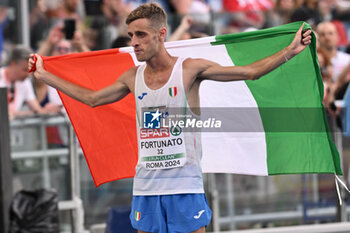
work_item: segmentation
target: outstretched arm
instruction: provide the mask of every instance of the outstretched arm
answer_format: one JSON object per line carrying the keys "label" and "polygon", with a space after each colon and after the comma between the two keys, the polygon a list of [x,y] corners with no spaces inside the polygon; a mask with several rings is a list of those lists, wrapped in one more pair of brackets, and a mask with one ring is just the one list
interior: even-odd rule
{"label": "outstretched arm", "polygon": [[194,59],[193,63],[196,68],[195,70],[198,72],[197,77],[203,79],[207,79],[219,81],[253,80],[256,79],[268,73],[289,60],[298,54],[306,48],[311,42],[311,32],[312,31],[308,30],[302,34],[303,24],[297,32],[293,40],[289,46],[274,54],[270,56],[245,66],[238,66],[224,67],[216,63],[209,61],[201,59]]}
{"label": "outstretched arm", "polygon": [[[33,74],[35,78],[53,87],[71,97],[92,107],[94,107],[118,101],[125,97],[130,91],[128,81],[132,77],[133,69],[127,71],[114,83],[100,90],[96,91],[80,86],[60,78],[53,74],[45,70],[43,66],[43,61],[41,57],[35,54],[29,59],[28,63],[29,71],[35,64],[36,66],[36,70]],[[33,56],[36,56],[37,60],[36,64],[34,61]]]}

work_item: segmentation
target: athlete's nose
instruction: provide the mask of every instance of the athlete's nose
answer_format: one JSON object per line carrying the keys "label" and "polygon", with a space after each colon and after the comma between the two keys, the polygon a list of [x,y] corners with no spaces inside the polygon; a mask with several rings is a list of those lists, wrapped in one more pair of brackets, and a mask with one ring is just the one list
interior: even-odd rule
{"label": "athlete's nose", "polygon": [[136,48],[139,44],[138,40],[134,37],[132,37],[131,40],[131,46],[135,48]]}

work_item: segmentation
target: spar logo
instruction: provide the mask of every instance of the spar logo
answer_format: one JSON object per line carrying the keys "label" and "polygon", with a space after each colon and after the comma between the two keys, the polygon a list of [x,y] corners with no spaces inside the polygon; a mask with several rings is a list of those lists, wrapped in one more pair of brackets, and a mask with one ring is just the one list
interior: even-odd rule
{"label": "spar logo", "polygon": [[170,137],[169,128],[150,129],[148,129],[140,128],[140,137],[141,139],[156,138],[160,138],[169,137],[169,135]]}

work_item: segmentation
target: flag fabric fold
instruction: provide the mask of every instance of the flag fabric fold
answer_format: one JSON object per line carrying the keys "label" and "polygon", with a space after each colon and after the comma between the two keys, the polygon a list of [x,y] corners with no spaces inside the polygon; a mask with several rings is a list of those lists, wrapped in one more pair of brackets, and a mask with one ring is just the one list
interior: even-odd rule
{"label": "flag fabric fold", "polygon": [[[314,36],[311,44],[301,53],[289,61],[258,80],[252,81],[221,82],[207,81],[202,82],[200,90],[201,106],[215,113],[217,108],[226,108],[242,114],[234,114],[225,118],[226,124],[238,124],[244,129],[238,131],[202,133],[202,147],[203,153],[202,166],[204,172],[222,172],[242,174],[265,175],[307,173],[332,173],[341,174],[339,155],[331,138],[324,109],[322,104],[323,86],[318,64]],[[110,181],[134,176],[137,159],[137,141],[134,97],[130,94],[119,102],[94,108],[85,105],[63,94],[59,93],[75,130],[91,172],[94,181],[97,186]],[[302,22],[298,22],[277,27],[257,31],[165,43],[166,47],[171,55],[212,60],[224,66],[246,65],[275,53],[289,45]],[[97,90],[115,82],[122,73],[130,68],[141,64],[136,59],[131,47],[99,51],[44,58],[46,69],[62,78],[93,90]],[[169,89],[169,94],[176,96],[177,88]],[[253,126],[256,130],[245,130]],[[249,109],[248,114],[241,109]]]}

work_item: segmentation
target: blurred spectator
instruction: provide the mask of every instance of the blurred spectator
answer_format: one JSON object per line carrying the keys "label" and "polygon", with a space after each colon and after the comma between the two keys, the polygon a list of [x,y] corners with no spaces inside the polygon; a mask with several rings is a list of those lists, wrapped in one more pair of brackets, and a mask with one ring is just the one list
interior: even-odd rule
{"label": "blurred spectator", "polygon": [[0,63],[1,65],[1,60],[2,56],[1,55],[3,50],[3,46],[4,38],[3,31],[7,23],[7,4],[3,3],[0,3]]}
{"label": "blurred spectator", "polygon": [[[9,61],[7,66],[0,69],[0,87],[8,87],[8,98],[10,119],[16,116],[27,115],[35,113],[43,114],[48,112],[42,108],[35,97],[32,85],[28,77],[28,59],[32,51],[24,46],[16,46],[12,51]],[[22,108],[25,102],[29,105],[30,110],[26,111],[22,111]]]}
{"label": "blurred spectator", "polygon": [[131,11],[132,9],[132,5],[128,3],[126,3],[122,0],[103,0],[103,2],[101,8],[104,16],[108,21],[109,25],[119,28],[120,31],[124,31],[123,32],[119,34],[126,34],[126,31],[125,20],[127,16]]}
{"label": "blurred spectator", "polygon": [[[127,4],[131,4],[131,8],[134,9],[138,7],[140,5],[151,1],[149,0],[124,0]],[[169,1],[167,0],[154,0],[151,2],[155,2],[158,3],[168,14],[169,12]]]}
{"label": "blurred spectator", "polygon": [[320,48],[325,50],[330,57],[331,58],[331,62],[333,69],[333,73],[332,80],[334,83],[337,79],[340,73],[350,61],[350,55],[341,51],[338,50],[337,45],[339,39],[337,31],[333,23],[329,22],[321,22],[317,27],[318,38],[319,42]]}
{"label": "blurred spectator", "polygon": [[[53,114],[57,114],[61,112],[63,108],[63,105],[59,96],[56,89],[53,88],[38,80],[34,79],[34,85],[36,97],[41,107],[45,109],[48,113]],[[47,126],[46,129],[47,140],[49,147],[49,148],[56,147],[60,147],[64,144],[62,140],[59,132],[59,128],[56,126]]]}
{"label": "blurred spectator", "polygon": [[114,38],[116,38],[119,36],[127,36],[127,28],[125,22],[126,17],[132,9],[132,5],[129,3],[127,3],[123,0],[103,0],[101,4],[101,12],[103,17],[94,17],[88,28],[84,32],[84,36],[87,40],[87,46],[92,50],[104,49],[109,48]]}
{"label": "blurred spectator", "polygon": [[327,21],[329,21],[333,19],[332,12],[334,1],[326,0],[320,0],[318,4],[318,8],[321,15],[322,20]]}
{"label": "blurred spectator", "polygon": [[198,0],[171,0],[170,2],[176,13],[181,15],[194,14],[205,14],[209,13],[210,9],[208,3],[207,5],[206,1]]}
{"label": "blurred spectator", "polygon": [[42,42],[38,51],[38,54],[45,56],[49,56],[53,55],[54,56],[67,54],[73,52],[84,52],[89,51],[88,47],[83,39],[81,34],[80,31],[76,31],[75,30],[73,39],[70,41],[64,39],[65,36],[63,32],[63,26],[60,24],[58,24],[52,28],[49,33],[48,37]]}
{"label": "blurred spectator", "polygon": [[183,16],[183,17],[180,24],[169,37],[167,40],[168,41],[173,41],[186,39],[190,39],[191,37],[189,30],[193,22],[191,17],[187,16]]}
{"label": "blurred spectator", "polygon": [[305,21],[313,27],[314,27],[319,23],[322,21],[322,17],[318,7],[319,3],[318,0],[305,0],[303,5],[295,10],[292,14],[291,17],[291,22],[301,21]]}
{"label": "blurred spectator", "polygon": [[71,42],[65,39],[61,39],[57,44],[55,44],[53,51],[51,55],[53,56],[57,56],[69,54],[73,51]]}
{"label": "blurred spectator", "polygon": [[51,55],[55,46],[59,41],[63,39],[64,35],[63,30],[62,32],[63,26],[58,24],[51,29],[48,36],[40,45],[40,47],[38,51],[38,54],[45,56]]}
{"label": "blurred spectator", "polygon": [[295,0],[295,7],[298,8],[302,7],[304,4],[305,0]]}
{"label": "blurred spectator", "polygon": [[[320,48],[324,50],[328,55],[331,59],[332,68],[333,70],[332,81],[332,85],[330,91],[330,98],[335,99],[343,99],[346,89],[348,85],[348,77],[347,72],[345,68],[350,62],[350,55],[338,50],[337,45],[338,39],[338,35],[335,26],[330,22],[321,22],[317,27],[318,37]],[[332,110],[335,110],[337,116],[336,118],[336,122],[339,128],[342,128],[341,118],[339,117],[340,109],[335,107],[334,104]]]}
{"label": "blurred spectator", "polygon": [[[58,95],[57,91],[53,88],[38,80],[34,79],[34,87],[37,99],[42,107],[46,109],[51,113],[56,114],[60,112],[62,107],[62,103]],[[38,51],[38,54],[45,56],[53,55],[54,56],[67,54],[72,52],[70,41],[65,40],[61,39],[57,42],[52,43],[52,38],[50,43],[50,35],[48,38],[42,45]],[[52,37],[53,33],[50,33],[51,37]],[[50,31],[53,32],[54,30]]]}
{"label": "blurred spectator", "polygon": [[45,3],[44,0],[37,0],[36,4],[32,9],[30,13],[30,35],[31,47],[36,51],[38,47],[38,43],[42,38],[46,30],[49,26],[49,20],[46,14],[46,12],[48,8]]}
{"label": "blurred spectator", "polygon": [[223,13],[223,1],[221,0],[207,0],[207,2],[211,10],[211,12],[216,13]]}
{"label": "blurred spectator", "polygon": [[294,11],[296,7],[296,1],[294,0],[277,0],[274,9],[267,12],[266,27],[271,27],[289,23],[291,20],[291,16]]}
{"label": "blurred spectator", "polygon": [[[64,34],[62,31],[62,27],[59,23],[51,29],[49,34],[45,41],[41,45],[37,53],[44,56],[56,56],[68,54],[74,51],[79,52],[89,51],[83,40],[81,35],[79,31],[75,31],[73,39],[69,41],[64,38]],[[55,114],[60,113],[62,109],[62,103],[60,97],[55,89],[36,79],[34,81],[35,92],[38,100],[40,104],[47,112]],[[65,139],[66,133],[60,133],[59,127],[53,126],[46,127],[47,141],[50,148],[55,147],[60,147],[64,145],[62,138]]]}
{"label": "blurred spectator", "polygon": [[79,31],[75,31],[74,34],[73,39],[70,41],[71,45],[72,52],[85,52],[90,51],[90,50],[87,45],[86,42],[83,37],[82,33]]}
{"label": "blurred spectator", "polygon": [[321,18],[325,21],[332,21],[333,23],[336,27],[339,37],[338,43],[338,47],[342,48],[344,50],[348,45],[348,38],[346,26],[349,25],[341,21],[349,21],[350,19],[350,11],[342,8],[338,5],[338,1],[332,0],[320,0],[319,3],[318,7],[321,14]]}
{"label": "blurred spectator", "polygon": [[103,28],[104,23],[97,23],[97,21],[93,20],[93,23],[83,31],[83,34],[86,45],[87,46],[89,50],[95,50],[104,49],[105,47],[105,43],[102,42],[101,35],[101,28]]}
{"label": "blurred spectator", "polygon": [[78,23],[84,18],[84,14],[82,11],[82,7],[83,5],[81,0],[63,0],[59,2],[61,4],[58,4],[57,8],[53,9],[47,9],[47,15],[52,18],[56,18],[61,19],[71,18],[75,19]]}
{"label": "blurred spectator", "polygon": [[183,17],[180,24],[175,30],[168,38],[167,40],[168,42],[171,41],[182,40],[198,38],[204,37],[208,35],[199,31],[198,32],[196,27],[192,28],[193,22],[193,21],[191,17],[189,16],[183,16]]}
{"label": "blurred spectator", "polygon": [[[77,52],[83,52],[88,50],[81,37],[80,33],[77,30],[75,33],[72,41],[65,40],[61,25],[57,25],[51,29],[49,34],[45,41],[41,45],[37,53],[44,56],[57,56],[72,53],[74,47]],[[39,81],[35,79],[34,82],[35,91],[38,100],[41,106],[51,113],[57,113],[61,111],[62,104],[56,90]]]}
{"label": "blurred spectator", "polygon": [[223,0],[223,7],[226,12],[230,13],[228,23],[229,29],[226,33],[233,33],[243,31],[249,28],[261,28],[265,23],[265,16],[263,12],[267,10],[272,9],[273,6],[272,1],[264,0],[241,1],[237,0]]}
{"label": "blurred spectator", "polygon": [[323,102],[327,109],[334,100],[334,94],[331,89],[332,85],[332,79],[333,71],[331,63],[331,59],[328,53],[322,49],[318,49],[317,52],[319,65],[322,77],[322,79],[324,86],[324,97]]}
{"label": "blurred spectator", "polygon": [[210,8],[206,1],[202,0],[171,0],[170,3],[173,10],[172,25],[171,23],[170,28],[177,28],[181,23],[182,17],[186,15],[190,16],[192,20],[191,26],[194,31],[209,34],[210,28],[209,24],[211,19]]}
{"label": "blurred spectator", "polygon": [[113,42],[112,41],[111,48],[118,48],[130,46],[131,42],[131,41],[130,37],[126,36],[121,36],[117,37]]}
{"label": "blurred spectator", "polygon": [[35,49],[36,51],[39,46],[38,43],[43,37],[49,27],[53,24],[62,23],[63,25],[63,20],[68,19],[75,19],[76,28],[81,29],[83,20],[85,15],[83,12],[83,5],[81,0],[55,0],[49,1],[41,0],[37,0],[37,4],[33,8],[30,15],[31,39],[31,47]]}
{"label": "blurred spectator", "polygon": [[350,19],[350,10],[349,5],[346,7],[341,3],[345,1],[333,0],[320,0],[319,3],[319,8],[320,12],[322,15],[323,20],[335,20],[333,19],[344,21],[349,21]]}
{"label": "blurred spectator", "polygon": [[[350,63],[348,63],[340,73],[337,80],[334,84],[334,90],[339,92],[335,93],[337,94],[338,99],[341,99],[339,98],[340,96],[338,95],[343,94],[344,96],[344,92],[345,94],[347,87],[348,89],[349,77],[350,67]],[[342,95],[341,97],[343,97]]]}
{"label": "blurred spectator", "polygon": [[346,29],[344,23],[338,20],[332,20],[331,22],[333,23],[336,28],[339,40],[338,38],[338,40],[337,45],[340,50],[344,51],[348,45],[348,38]]}

